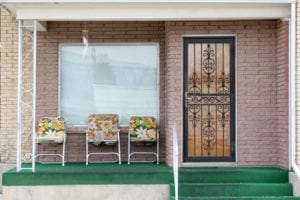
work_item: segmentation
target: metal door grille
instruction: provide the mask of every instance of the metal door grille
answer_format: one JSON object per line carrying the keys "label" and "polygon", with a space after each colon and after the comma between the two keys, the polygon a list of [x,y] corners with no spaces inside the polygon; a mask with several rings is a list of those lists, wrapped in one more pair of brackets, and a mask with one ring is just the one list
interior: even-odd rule
{"label": "metal door grille", "polygon": [[185,38],[184,41],[184,129],[184,157],[185,161],[234,161],[235,147],[235,127],[234,129],[235,115],[234,111],[235,103],[235,89],[234,85],[235,81],[234,73],[235,57],[235,37],[219,37],[217,38]]}

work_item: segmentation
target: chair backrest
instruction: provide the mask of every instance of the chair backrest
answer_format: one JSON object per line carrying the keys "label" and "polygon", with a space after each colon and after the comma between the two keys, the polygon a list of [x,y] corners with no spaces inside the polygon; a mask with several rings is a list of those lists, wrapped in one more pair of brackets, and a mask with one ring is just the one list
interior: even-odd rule
{"label": "chair backrest", "polygon": [[44,117],[39,120],[37,135],[37,143],[61,143],[65,140],[64,139],[66,132],[66,123],[64,118],[60,117]]}
{"label": "chair backrest", "polygon": [[113,140],[117,140],[118,127],[119,121],[119,116],[116,114],[93,114],[88,117],[88,126],[87,133],[88,141],[91,142],[99,142]]}
{"label": "chair backrest", "polygon": [[157,136],[157,129],[158,131],[157,123],[156,119],[154,117],[144,116],[132,116],[130,119],[130,125],[129,130],[130,138],[133,142],[134,140],[139,141],[155,141]]}

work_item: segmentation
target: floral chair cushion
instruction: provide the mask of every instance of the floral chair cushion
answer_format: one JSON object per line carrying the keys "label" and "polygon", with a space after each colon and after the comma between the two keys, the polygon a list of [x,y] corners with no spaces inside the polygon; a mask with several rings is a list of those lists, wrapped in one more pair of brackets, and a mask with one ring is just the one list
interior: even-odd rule
{"label": "floral chair cushion", "polygon": [[40,120],[38,126],[37,137],[36,139],[37,143],[63,143],[64,141],[65,135],[65,131],[66,123],[64,119],[65,118],[59,117],[57,118],[45,117],[41,119]]}
{"label": "floral chair cushion", "polygon": [[129,129],[130,139],[132,141],[156,141],[157,133],[157,122],[155,118],[153,117],[140,117],[134,116],[130,118],[130,125]]}
{"label": "floral chair cushion", "polygon": [[118,129],[119,118],[117,114],[102,114],[100,115],[94,114],[89,116],[88,121],[88,127],[87,134],[88,142],[93,142],[94,144],[98,144],[102,142],[111,141],[117,141],[117,137]]}

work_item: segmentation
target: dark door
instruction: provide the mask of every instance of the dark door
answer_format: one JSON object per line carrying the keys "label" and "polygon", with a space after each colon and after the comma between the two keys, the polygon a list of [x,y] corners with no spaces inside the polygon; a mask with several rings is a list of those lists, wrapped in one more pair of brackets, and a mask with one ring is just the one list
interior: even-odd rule
{"label": "dark door", "polygon": [[235,161],[235,37],[198,37],[196,38],[184,38],[184,98],[183,100],[184,108],[184,162],[231,162]]}

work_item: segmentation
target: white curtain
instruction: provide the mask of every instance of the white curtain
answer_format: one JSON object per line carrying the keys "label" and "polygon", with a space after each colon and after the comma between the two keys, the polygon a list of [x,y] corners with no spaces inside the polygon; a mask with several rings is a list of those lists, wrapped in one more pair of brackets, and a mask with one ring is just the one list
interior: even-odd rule
{"label": "white curtain", "polygon": [[80,45],[60,45],[60,115],[66,118],[69,124],[76,125],[82,125],[86,124],[88,115],[97,113],[102,114],[114,113],[119,114],[121,124],[126,126],[129,122],[129,117],[133,115],[144,115],[158,117],[158,80],[159,56],[157,44],[122,44],[111,44],[95,45],[91,44],[85,56],[82,55],[84,47]]}

